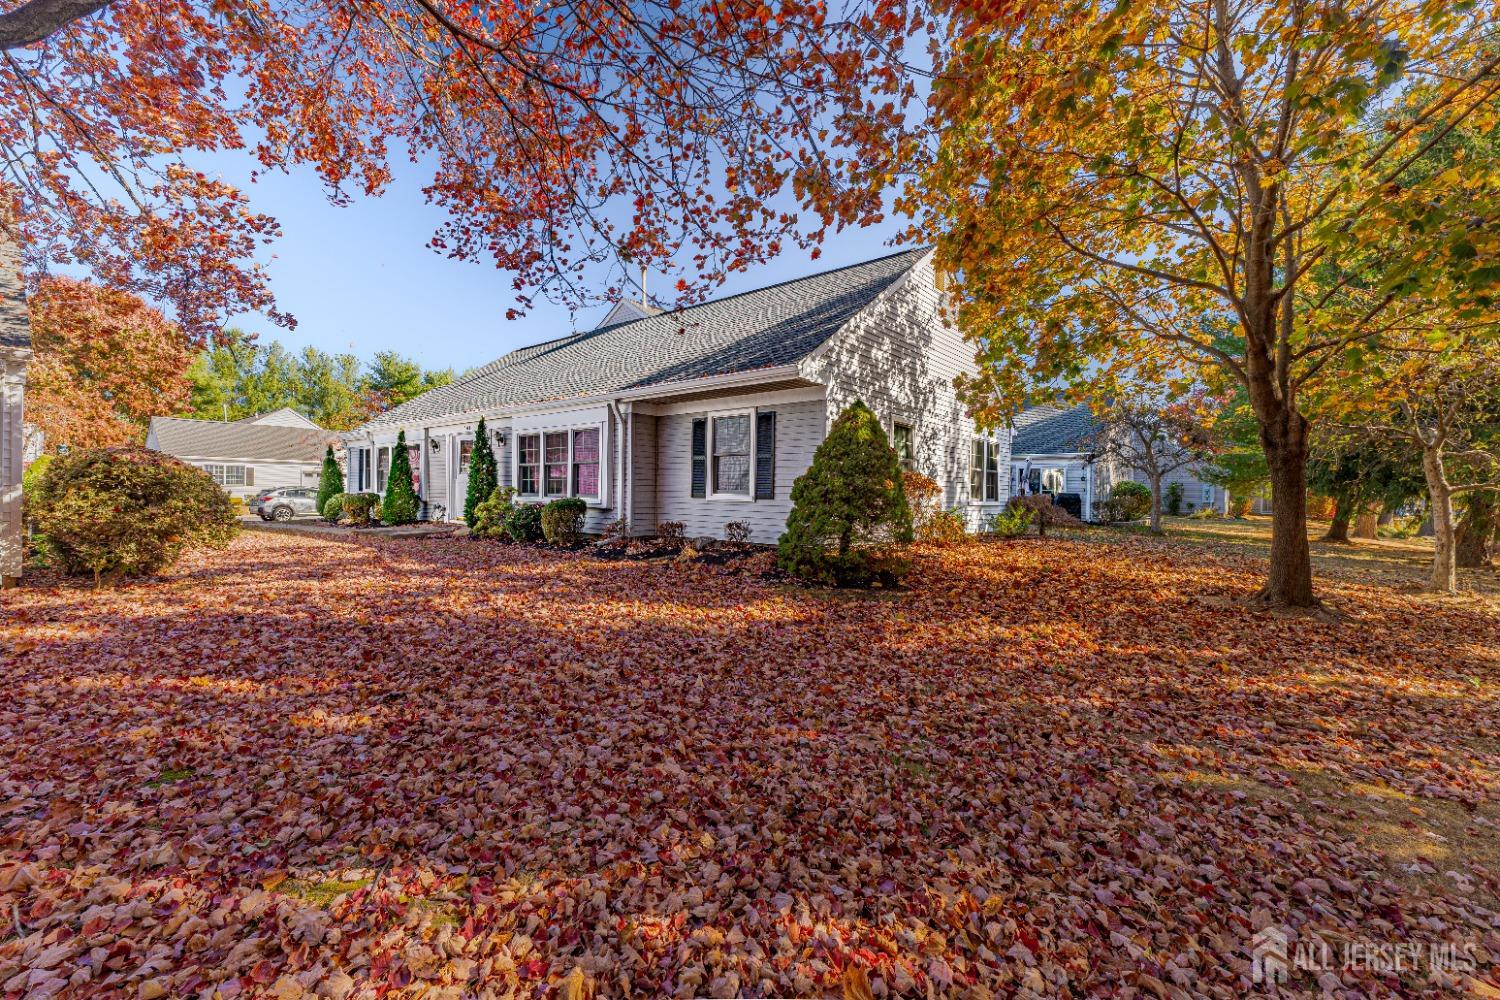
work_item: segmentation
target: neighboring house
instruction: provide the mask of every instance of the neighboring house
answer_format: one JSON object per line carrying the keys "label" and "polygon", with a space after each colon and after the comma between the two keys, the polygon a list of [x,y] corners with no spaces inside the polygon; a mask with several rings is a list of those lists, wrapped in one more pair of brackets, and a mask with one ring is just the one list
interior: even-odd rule
{"label": "neighboring house", "polygon": [[288,407],[232,422],[169,417],[152,417],[145,447],[166,453],[207,471],[231,496],[246,497],[267,488],[317,486],[327,446],[338,445],[338,435],[320,427]]}
{"label": "neighboring house", "polygon": [[20,581],[24,559],[24,536],[22,518],[22,481],[26,436],[23,426],[26,371],[32,356],[29,317],[18,255],[13,243],[0,242],[0,587],[11,587]]}
{"label": "neighboring house", "polygon": [[[1098,452],[1101,425],[1086,403],[1070,407],[1042,404],[1024,410],[1014,419],[1010,461],[1012,494],[1071,493],[1080,495],[1085,518],[1094,516],[1095,504],[1106,499],[1114,483],[1131,479],[1149,486],[1148,476]],[[1227,513],[1228,495],[1223,489],[1197,479],[1195,465],[1176,469],[1163,478],[1163,505],[1167,488],[1175,481],[1183,486],[1183,514],[1210,506]]]}
{"label": "neighboring house", "polygon": [[918,249],[669,312],[622,302],[598,328],[516,350],[449,385],[430,390],[345,435],[351,491],[383,491],[398,431],[404,430],[421,497],[461,519],[476,423],[484,417],[497,459],[500,484],[516,488],[523,502],[573,495],[587,500],[586,530],[595,532],[620,519],[631,534],[653,534],[660,522],[682,522],[688,535],[722,536],[726,522],[744,522],[757,542],[775,542],[784,529],[793,481],[806,470],[830,423],[845,406],[860,398],[875,411],[903,456],[903,464],[937,479],[949,505],[963,505],[972,526],[1007,501],[1008,434],[979,435],[955,393],[954,376],[973,371],[973,349],[943,320],[929,252]]}

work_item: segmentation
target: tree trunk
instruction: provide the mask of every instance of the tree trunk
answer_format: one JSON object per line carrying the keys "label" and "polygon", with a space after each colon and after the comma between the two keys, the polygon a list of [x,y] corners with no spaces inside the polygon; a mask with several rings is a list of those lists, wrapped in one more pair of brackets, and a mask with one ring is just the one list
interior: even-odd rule
{"label": "tree trunk", "polygon": [[1271,607],[1311,608],[1320,604],[1313,592],[1310,551],[1307,533],[1307,421],[1298,412],[1283,410],[1284,419],[1273,422],[1261,421],[1260,434],[1269,469],[1272,491],[1272,532],[1268,580],[1256,597],[1255,603]]}
{"label": "tree trunk", "polygon": [[1439,448],[1423,445],[1423,466],[1429,492],[1429,503],[1434,545],[1434,555],[1430,578],[1427,591],[1437,593],[1456,593],[1455,536],[1451,490],[1447,481],[1442,454]]}
{"label": "tree trunk", "polygon": [[1152,498],[1150,516],[1150,530],[1153,535],[1159,535],[1163,534],[1161,522],[1162,514],[1162,476],[1151,476],[1151,486]]}
{"label": "tree trunk", "polygon": [[1353,537],[1357,539],[1377,539],[1377,530],[1381,508],[1381,504],[1368,504],[1362,508],[1355,521],[1353,532]]}
{"label": "tree trunk", "polygon": [[1469,495],[1464,516],[1458,524],[1455,546],[1455,565],[1464,568],[1483,568],[1491,565],[1493,542],[1500,516],[1495,492],[1480,490]]}
{"label": "tree trunk", "polygon": [[1350,543],[1349,527],[1354,513],[1355,505],[1352,498],[1347,495],[1341,495],[1336,498],[1336,507],[1328,529],[1322,540],[1327,542]]}

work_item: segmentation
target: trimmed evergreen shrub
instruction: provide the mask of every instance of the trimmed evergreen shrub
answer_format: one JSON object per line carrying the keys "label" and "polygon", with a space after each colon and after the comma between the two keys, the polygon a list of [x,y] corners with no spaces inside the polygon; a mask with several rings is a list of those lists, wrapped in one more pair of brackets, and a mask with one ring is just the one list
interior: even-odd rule
{"label": "trimmed evergreen shrub", "polygon": [[[334,456],[333,450],[330,445],[325,452],[316,502],[316,510],[326,518],[325,505],[330,499],[344,492],[344,482],[342,473]],[[331,519],[337,521],[337,514]]]}
{"label": "trimmed evergreen shrub", "polygon": [[341,500],[342,512],[349,518],[350,522],[357,526],[366,525],[371,521],[380,502],[380,497],[373,493],[344,494]]}
{"label": "trimmed evergreen shrub", "polygon": [[510,487],[501,487],[494,490],[489,498],[477,507],[474,526],[470,530],[471,537],[499,539],[508,538],[506,524],[514,508],[514,498],[516,491]]}
{"label": "trimmed evergreen shrub", "polygon": [[810,469],[795,481],[791,493],[793,508],[778,546],[778,565],[786,572],[806,580],[842,586],[857,586],[877,582],[888,585],[898,582],[906,562],[895,547],[909,543],[913,538],[912,515],[905,496],[899,460],[875,414],[858,400],[841,413],[816,451]]}
{"label": "trimmed evergreen shrub", "polygon": [[1164,502],[1167,514],[1174,516],[1178,516],[1182,514],[1184,498],[1184,486],[1179,482],[1173,482],[1168,485],[1165,491]]}
{"label": "trimmed evergreen shrub", "polygon": [[337,524],[343,515],[343,503],[345,496],[342,492],[326,499],[320,506],[321,515],[329,524]]}
{"label": "trimmed evergreen shrub", "polygon": [[1123,522],[1139,520],[1147,515],[1151,509],[1152,495],[1150,488],[1136,481],[1126,480],[1114,484],[1104,507],[1104,513],[1106,520]]}
{"label": "trimmed evergreen shrub", "polygon": [[190,547],[224,547],[234,536],[239,526],[226,493],[203,471],[164,454],[135,447],[80,450],[54,460],[35,484],[29,512],[38,530],[46,536],[49,562],[71,573],[92,573],[96,587],[105,576],[153,574],[171,565]]}
{"label": "trimmed evergreen shrub", "polygon": [[399,432],[393,455],[385,493],[380,504],[380,520],[389,525],[401,525],[416,522],[419,511],[419,503],[415,490],[404,430]]}
{"label": "trimmed evergreen shrub", "polygon": [[542,510],[541,519],[542,532],[547,542],[560,547],[574,547],[582,538],[584,517],[587,510],[587,503],[579,498],[559,498],[548,502]]}
{"label": "trimmed evergreen shrub", "polygon": [[534,543],[543,539],[542,514],[542,506],[535,504],[519,504],[514,506],[505,523],[506,533],[514,540],[521,543]]}
{"label": "trimmed evergreen shrub", "polygon": [[1032,522],[1034,510],[1021,504],[1011,503],[1002,511],[992,516],[989,525],[989,530],[1002,538],[1011,539],[1024,535]]}
{"label": "trimmed evergreen shrub", "polygon": [[496,462],[490,443],[485,421],[482,417],[477,424],[473,449],[471,453],[467,487],[464,509],[464,520],[472,531],[475,525],[478,507],[491,497],[498,485],[498,475]]}

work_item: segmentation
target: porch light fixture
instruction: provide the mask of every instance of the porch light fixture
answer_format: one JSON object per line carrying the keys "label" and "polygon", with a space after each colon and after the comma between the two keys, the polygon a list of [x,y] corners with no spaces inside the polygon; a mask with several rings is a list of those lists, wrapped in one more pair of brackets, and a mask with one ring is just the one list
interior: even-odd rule
{"label": "porch light fixture", "polygon": [[494,440],[498,446],[503,447],[506,445],[506,432],[502,429],[496,429],[493,433]]}
{"label": "porch light fixture", "polygon": [[430,449],[433,453],[439,452],[441,447],[440,441],[436,438],[432,438],[428,440]]}

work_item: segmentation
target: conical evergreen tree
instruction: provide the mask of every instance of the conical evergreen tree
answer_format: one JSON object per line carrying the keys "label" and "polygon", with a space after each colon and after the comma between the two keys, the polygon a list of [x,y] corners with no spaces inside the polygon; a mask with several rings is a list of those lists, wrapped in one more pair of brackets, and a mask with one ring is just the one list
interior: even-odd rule
{"label": "conical evergreen tree", "polygon": [[391,467],[381,508],[381,519],[387,524],[394,525],[414,523],[417,519],[419,502],[415,491],[411,467],[404,432],[400,431],[391,461]]}
{"label": "conical evergreen tree", "polygon": [[330,445],[325,452],[319,486],[316,501],[316,509],[321,516],[324,512],[324,506],[329,498],[344,493],[344,482],[342,473],[334,456],[333,450]]}
{"label": "conical evergreen tree", "polygon": [[490,444],[485,422],[482,417],[477,425],[474,446],[471,454],[464,514],[465,521],[472,530],[476,520],[476,512],[479,505],[490,498],[498,484],[497,464]]}
{"label": "conical evergreen tree", "polygon": [[778,562],[785,571],[804,578],[843,585],[859,584],[890,575],[888,569],[897,563],[880,555],[886,546],[912,541],[912,516],[903,488],[899,459],[876,415],[858,400],[842,412],[815,453],[810,469],[795,481],[790,495],[794,505],[778,547]]}

